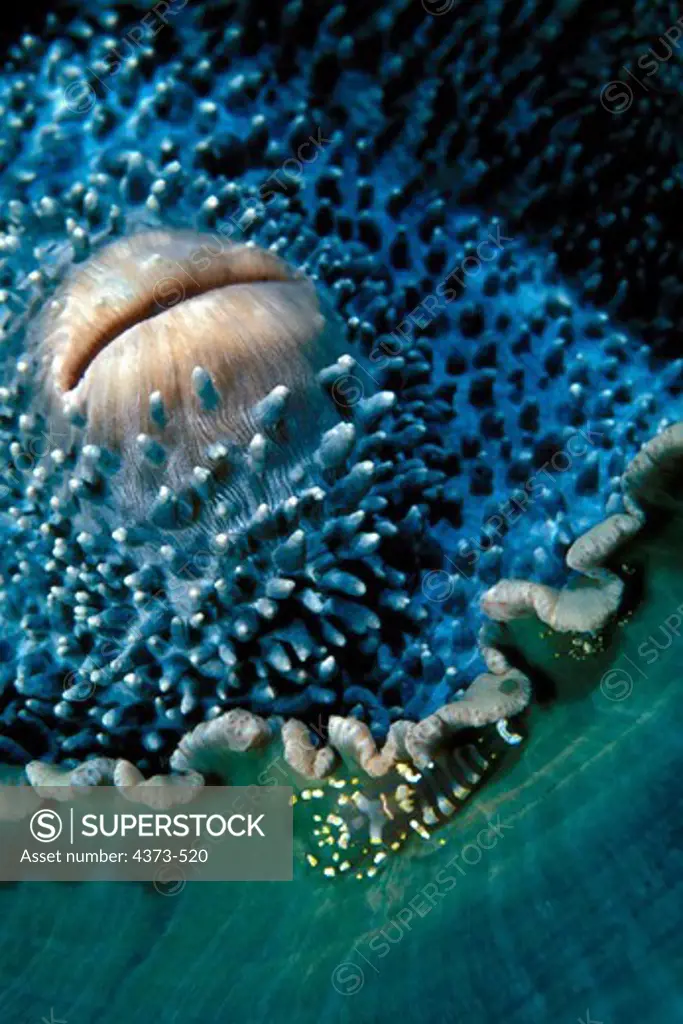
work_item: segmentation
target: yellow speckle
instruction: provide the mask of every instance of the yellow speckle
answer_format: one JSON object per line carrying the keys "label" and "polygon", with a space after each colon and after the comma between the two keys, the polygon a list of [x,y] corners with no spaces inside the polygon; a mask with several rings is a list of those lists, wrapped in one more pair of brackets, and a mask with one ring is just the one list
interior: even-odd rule
{"label": "yellow speckle", "polygon": [[308,790],[303,790],[301,794],[302,799],[306,801],[311,799],[311,791],[307,789]]}
{"label": "yellow speckle", "polygon": [[414,783],[418,782],[422,778],[422,774],[413,770],[409,765],[402,763],[398,763],[395,768],[399,774],[409,782]]}
{"label": "yellow speckle", "polygon": [[322,789],[316,789],[311,792],[312,797],[318,799],[323,797],[324,793]]}
{"label": "yellow speckle", "polygon": [[400,842],[396,841],[391,844],[391,848],[394,852],[395,851],[399,850],[401,846]]}
{"label": "yellow speckle", "polygon": [[373,859],[375,864],[379,864],[387,858],[387,852],[381,851],[375,855]]}
{"label": "yellow speckle", "polygon": [[367,877],[374,877],[377,873],[377,868],[375,867],[369,867],[367,871]]}
{"label": "yellow speckle", "polygon": [[351,865],[351,862],[347,860],[347,861],[342,862],[339,866],[339,870],[340,872],[344,872],[350,869]]}
{"label": "yellow speckle", "polygon": [[308,862],[311,867],[316,867],[319,863],[318,859],[314,855],[310,854],[305,855]]}
{"label": "yellow speckle", "polygon": [[335,877],[336,873],[336,868],[329,866],[323,869],[323,874],[327,877]]}

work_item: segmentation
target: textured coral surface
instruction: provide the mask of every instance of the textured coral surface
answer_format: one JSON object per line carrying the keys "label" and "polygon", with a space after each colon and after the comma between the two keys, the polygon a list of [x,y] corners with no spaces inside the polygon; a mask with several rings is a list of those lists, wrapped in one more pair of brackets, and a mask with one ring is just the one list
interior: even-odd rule
{"label": "textured coral surface", "polygon": [[[640,280],[637,258],[650,244],[615,246],[591,194],[629,213],[615,131],[645,132],[640,102],[620,120],[600,103],[600,79],[631,43],[609,16],[566,3],[551,15],[523,4],[431,16],[416,3],[398,3],[373,17],[338,5],[319,22],[296,2],[270,11],[175,3],[163,17],[107,10],[51,18],[13,46],[2,85],[7,127],[1,245],[3,292],[2,492],[2,758],[21,763],[32,757],[77,761],[92,753],[129,757],[145,770],[165,765],[180,736],[202,720],[236,706],[316,723],[337,712],[365,720],[379,740],[398,717],[418,718],[446,703],[481,667],[476,645],[479,594],[503,575],[555,582],[571,542],[619,503],[619,476],[641,442],[676,416],[680,363],[663,363],[618,316],[645,317],[654,302],[663,343],[673,338],[664,286],[641,303],[626,288]],[[252,239],[306,270],[344,326],[346,346],[359,363],[328,380],[342,415],[356,423],[355,445],[333,456],[335,475],[294,511],[248,525],[228,552],[140,529],[127,522],[102,522],[92,502],[108,506],[105,466],[87,465],[42,418],[30,350],[31,325],[71,265],[81,263],[101,242],[154,225],[201,228],[221,243]],[[547,70],[560,37],[568,77]],[[625,266],[601,258],[602,221],[610,246]],[[590,47],[578,25],[604,28]],[[586,121],[578,115],[596,86],[595,104]],[[150,542],[167,560],[143,557]],[[659,224],[654,199],[646,224]],[[657,259],[669,253],[663,233]],[[365,479],[357,463],[375,465]],[[395,392],[393,404],[372,395]],[[571,31],[578,49],[566,54]]]}

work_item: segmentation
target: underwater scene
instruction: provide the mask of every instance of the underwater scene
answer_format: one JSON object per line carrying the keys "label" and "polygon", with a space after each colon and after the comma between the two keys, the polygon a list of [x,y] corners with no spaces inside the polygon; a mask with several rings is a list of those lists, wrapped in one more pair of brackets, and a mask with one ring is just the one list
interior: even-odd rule
{"label": "underwater scene", "polygon": [[683,657],[683,300],[679,216],[683,211],[683,10],[664,0],[389,0],[172,0],[28,2],[3,12],[0,153],[0,1012],[2,1024],[394,1024],[661,1024],[683,1020],[683,711],[677,690]]}

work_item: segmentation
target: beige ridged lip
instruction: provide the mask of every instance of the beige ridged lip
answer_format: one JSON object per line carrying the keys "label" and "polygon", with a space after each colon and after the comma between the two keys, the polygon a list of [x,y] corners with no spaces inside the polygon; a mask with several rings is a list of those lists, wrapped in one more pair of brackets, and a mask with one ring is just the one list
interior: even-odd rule
{"label": "beige ridged lip", "polygon": [[271,252],[252,246],[224,242],[214,236],[203,236],[188,232],[158,232],[146,233],[116,242],[92,259],[71,278],[52,324],[52,336],[56,343],[52,350],[52,376],[56,389],[63,394],[72,391],[83,378],[88,368],[103,350],[130,329],[150,319],[167,315],[172,309],[207,292],[236,285],[294,281],[292,273],[285,263]]}
{"label": "beige ridged lip", "polygon": [[72,271],[34,329],[41,387],[37,397],[54,433],[76,449],[92,444],[123,456],[115,486],[117,502],[132,515],[140,515],[161,483],[172,489],[184,487],[195,468],[207,466],[209,448],[219,441],[246,451],[251,442],[264,446],[256,409],[278,387],[286,405],[268,437],[267,475],[233,472],[230,486],[241,509],[293,489],[289,477],[310,461],[320,436],[339,422],[339,412],[317,375],[342,355],[343,333],[323,315],[314,284],[269,250],[249,244],[229,244],[217,236],[167,230],[150,232],[115,241]]}

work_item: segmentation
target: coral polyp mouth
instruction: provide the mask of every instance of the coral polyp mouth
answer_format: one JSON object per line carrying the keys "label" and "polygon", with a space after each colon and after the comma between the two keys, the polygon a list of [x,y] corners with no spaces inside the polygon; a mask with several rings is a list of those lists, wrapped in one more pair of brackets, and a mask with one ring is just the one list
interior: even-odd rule
{"label": "coral polyp mouth", "polygon": [[[107,488],[114,507],[137,520],[165,489],[185,490],[196,475],[210,473],[216,452],[238,446],[236,462],[244,466],[231,474],[231,505],[253,512],[264,497],[274,501],[293,493],[290,477],[303,474],[323,433],[340,422],[339,410],[317,381],[317,374],[341,354],[339,330],[323,316],[313,284],[270,251],[247,244],[224,244],[201,234],[156,231],[111,243],[70,276],[35,327],[42,388],[41,401],[53,435],[67,438],[67,447],[76,453],[95,448],[107,450],[117,458],[121,470]],[[257,462],[263,471],[256,480],[251,470]]]}
{"label": "coral polyp mouth", "polygon": [[165,314],[178,305],[211,291],[231,286],[292,281],[294,276],[286,264],[272,253],[252,246],[229,243],[213,252],[207,240],[190,232],[149,232],[112,244],[71,278],[61,298],[55,301],[49,320],[47,349],[53,348],[50,371],[58,390],[65,394],[76,387],[100,352],[125,333],[143,322]]}

